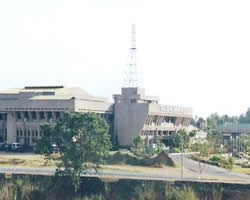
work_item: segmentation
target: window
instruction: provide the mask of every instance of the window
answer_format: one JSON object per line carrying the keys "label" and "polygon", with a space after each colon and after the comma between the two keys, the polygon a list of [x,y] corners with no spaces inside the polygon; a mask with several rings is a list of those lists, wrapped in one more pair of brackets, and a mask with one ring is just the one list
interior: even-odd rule
{"label": "window", "polygon": [[59,119],[60,117],[60,112],[56,112],[56,119]]}
{"label": "window", "polygon": [[45,115],[44,112],[39,112],[40,119],[43,120],[45,119]]}
{"label": "window", "polygon": [[52,112],[48,112],[47,115],[48,113],[48,119],[51,120],[52,118]]}
{"label": "window", "polygon": [[17,119],[20,120],[21,118],[21,112],[17,112]]}
{"label": "window", "polygon": [[35,120],[37,119],[37,113],[36,112],[32,112],[32,119]]}
{"label": "window", "polygon": [[29,115],[27,111],[25,111],[24,114],[24,118],[29,119]]}

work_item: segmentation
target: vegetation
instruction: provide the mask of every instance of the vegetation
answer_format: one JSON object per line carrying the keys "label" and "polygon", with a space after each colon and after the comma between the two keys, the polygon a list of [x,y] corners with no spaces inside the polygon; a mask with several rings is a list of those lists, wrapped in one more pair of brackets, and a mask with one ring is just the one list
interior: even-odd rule
{"label": "vegetation", "polygon": [[231,169],[233,168],[234,164],[235,163],[234,158],[230,157],[227,159],[221,156],[214,156],[210,158],[209,161],[213,161],[208,163],[214,165],[228,169],[232,170]]}
{"label": "vegetation", "polygon": [[[168,143],[171,148],[171,149],[176,148],[182,149],[180,148],[184,147],[182,148],[187,148],[189,144],[190,137],[188,133],[183,129],[179,129],[181,130],[178,130],[176,134],[174,134],[169,138]],[[176,151],[178,151],[177,149]]]}
{"label": "vegetation", "polygon": [[55,177],[33,176],[26,176],[13,176],[8,179],[3,176],[0,177],[0,199],[3,200],[61,200],[108,200],[112,199],[117,200],[155,200],[153,199],[162,200],[210,200],[224,200],[228,199],[235,200],[246,200],[250,199],[250,191],[249,186],[245,185],[218,184],[200,183],[191,183],[193,182],[169,184],[167,182],[157,181],[120,180],[116,182],[104,182],[97,178],[82,178],[79,190],[75,193],[72,189],[72,186],[66,177]]}
{"label": "vegetation", "polygon": [[183,147],[183,152],[184,150],[185,149],[189,149],[193,147],[193,145],[190,145],[190,139],[193,137],[195,137],[198,131],[198,130],[195,129],[189,132],[188,132],[184,129],[179,129],[176,134],[171,135],[171,136],[168,140],[168,145],[170,146],[171,152],[176,153],[180,153]]}
{"label": "vegetation", "polygon": [[[160,154],[163,150],[163,144],[160,140],[156,138],[155,141],[155,143],[147,146],[142,144],[142,140],[140,136],[138,136],[134,138],[133,143],[133,147],[131,149],[134,154],[140,156],[148,157]],[[153,146],[154,145],[156,146]]]}
{"label": "vegetation", "polygon": [[111,145],[110,141],[109,128],[105,120],[98,116],[94,113],[74,114],[70,113],[66,113],[63,118],[54,124],[45,124],[41,126],[43,134],[42,138],[39,141],[39,148],[42,154],[49,160],[54,159],[53,154],[54,149],[56,146],[56,151],[58,151],[58,158],[56,175],[61,176],[65,176],[70,177],[75,191],[79,188],[80,184],[80,175],[88,169],[90,168],[89,162],[93,164],[91,166],[96,170],[99,168],[99,164],[102,164],[108,156]]}
{"label": "vegetation", "polygon": [[[228,169],[232,170],[235,163],[235,161],[233,157],[228,157],[227,159],[221,156],[212,156],[212,157],[208,159],[207,157],[205,158],[204,158],[197,156],[193,156],[193,159],[199,161],[200,167],[200,169],[202,169],[200,172],[200,174],[201,174],[205,166],[205,162],[207,164],[213,165],[227,169]],[[203,164],[203,169],[202,167],[202,162]]]}
{"label": "vegetation", "polygon": [[169,166],[174,167],[175,165],[173,161],[168,155],[163,152],[153,157],[138,156],[130,153],[123,153],[119,151],[117,152],[108,158],[107,163],[108,164],[125,164],[139,166],[151,166],[156,167]]}
{"label": "vegetation", "polygon": [[200,179],[201,177],[205,167],[205,164],[200,161],[204,160],[208,160],[207,159],[209,156],[211,151],[211,147],[209,142],[204,142],[206,143],[201,143],[197,144],[198,149],[199,153],[196,157],[196,158],[199,162],[199,167]]}

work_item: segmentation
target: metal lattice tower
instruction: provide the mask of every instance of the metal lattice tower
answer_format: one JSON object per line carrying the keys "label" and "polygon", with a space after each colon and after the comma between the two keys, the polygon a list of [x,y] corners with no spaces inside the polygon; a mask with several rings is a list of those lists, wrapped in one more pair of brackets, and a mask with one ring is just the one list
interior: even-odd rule
{"label": "metal lattice tower", "polygon": [[131,48],[129,49],[128,62],[128,66],[126,74],[125,82],[125,86],[128,87],[138,87],[138,75],[137,71],[136,56],[136,50],[137,52],[136,45],[136,25],[134,24],[132,24],[132,31],[131,44]]}

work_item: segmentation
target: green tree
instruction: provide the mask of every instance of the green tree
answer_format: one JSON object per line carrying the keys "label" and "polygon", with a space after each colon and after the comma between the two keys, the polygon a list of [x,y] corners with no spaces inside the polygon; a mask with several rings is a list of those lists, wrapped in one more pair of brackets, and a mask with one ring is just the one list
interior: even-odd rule
{"label": "green tree", "polygon": [[197,135],[198,130],[197,129],[193,129],[195,130],[190,131],[188,136],[191,137],[193,137]]}
{"label": "green tree", "polygon": [[245,114],[241,114],[239,118],[239,122],[242,123],[250,123],[250,109],[249,107]]}
{"label": "green tree", "polygon": [[141,154],[143,150],[143,146],[141,137],[139,136],[138,136],[134,138],[133,143],[133,150],[135,154]]}
{"label": "green tree", "polygon": [[207,160],[211,153],[211,144],[209,142],[205,142],[203,143],[199,143],[198,146],[199,155],[198,153],[198,159],[200,178],[201,178],[203,172],[205,167],[205,163],[200,162],[203,160]]}
{"label": "green tree", "polygon": [[182,147],[187,148],[189,146],[189,142],[190,138],[189,133],[184,129],[179,129],[176,133],[171,135],[171,137],[169,137],[168,142],[169,146],[173,149],[174,148],[184,148]]}
{"label": "green tree", "polygon": [[76,192],[80,185],[80,175],[91,167],[88,163],[92,163],[92,167],[98,172],[99,165],[103,163],[108,156],[111,145],[109,132],[109,128],[105,120],[94,113],[86,113],[82,114],[72,113],[66,113],[62,119],[55,123],[40,125],[43,132],[43,135],[39,141],[39,148],[42,154],[44,154],[48,160],[52,159],[53,149],[52,144],[58,148],[59,159],[57,166],[56,175],[62,176],[66,176],[70,177],[75,190]]}

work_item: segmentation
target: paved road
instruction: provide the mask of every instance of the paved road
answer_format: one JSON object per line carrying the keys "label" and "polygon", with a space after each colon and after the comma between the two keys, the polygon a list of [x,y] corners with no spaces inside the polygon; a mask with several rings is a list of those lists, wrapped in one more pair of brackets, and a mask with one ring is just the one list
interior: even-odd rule
{"label": "paved road", "polygon": [[[184,167],[183,173],[183,177],[186,178],[192,177],[195,179],[204,179],[202,178],[209,179],[215,179],[224,181],[228,181],[245,183],[250,184],[250,176],[242,174],[232,172],[228,170],[214,166],[202,163],[203,164],[199,165],[199,162],[189,159],[189,155],[183,155],[183,169]],[[172,154],[168,155],[173,159],[175,163],[177,163],[180,167],[181,163],[181,155],[170,155]],[[200,175],[200,169],[202,169],[203,167],[203,171]]]}
{"label": "paved road", "polygon": [[[155,180],[170,181],[174,181],[179,180],[179,176],[175,174],[179,174],[178,170],[177,168],[177,173],[168,173],[159,175],[147,173],[126,171],[114,170],[105,169],[99,171],[97,175],[94,171],[94,170],[83,173],[82,176],[91,177],[109,178],[118,179],[125,179],[146,180]],[[54,176],[55,172],[55,168],[33,168],[13,167],[0,167],[0,173],[22,174],[39,175]],[[192,177],[188,177],[182,180],[185,181],[201,181],[196,179]]]}
{"label": "paved road", "polygon": [[[123,179],[151,180],[177,181],[187,181],[210,182],[228,182],[237,183],[250,184],[250,176],[245,175],[231,172],[228,170],[223,169],[218,167],[205,164],[205,166],[201,176],[200,175],[199,163],[188,158],[188,155],[184,155],[183,160],[184,169],[183,172],[183,177],[181,180],[181,171],[180,167],[175,168],[168,168],[161,173],[131,171],[107,169],[102,170],[97,174],[91,171],[81,175],[83,176],[104,178]],[[55,168],[36,168],[14,167],[0,167],[0,173],[24,174],[39,175],[53,176],[55,172]],[[180,155],[176,154],[170,154],[170,157],[180,166]]]}
{"label": "paved road", "polygon": [[[165,173],[160,175],[147,173],[126,171],[114,170],[107,170],[107,169],[99,171],[99,174],[94,173],[92,170],[87,173],[82,175],[82,176],[118,179],[124,179],[147,180],[151,180],[174,181],[185,181],[208,182],[226,182],[235,183],[250,184],[250,176],[243,175],[229,172],[225,170],[211,166],[206,166],[202,175],[202,179],[200,179],[198,170],[197,163],[185,157],[184,160],[184,164],[186,164],[187,169],[184,169],[184,175],[182,180],[180,174],[180,168],[177,169],[168,173]],[[0,167],[0,173],[24,174],[39,175],[53,176],[55,172],[55,168],[36,168],[4,167]],[[174,156],[174,159],[178,164],[179,156]]]}

